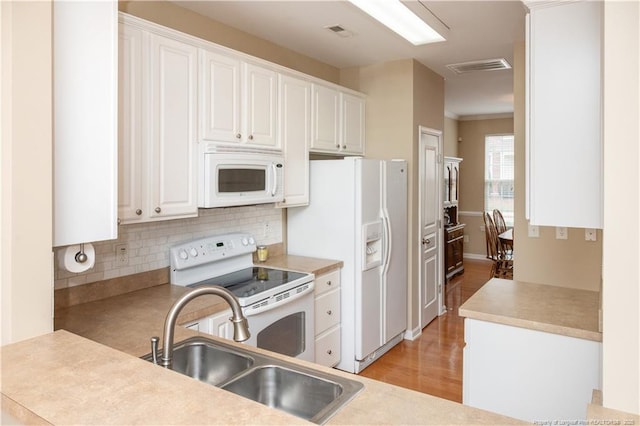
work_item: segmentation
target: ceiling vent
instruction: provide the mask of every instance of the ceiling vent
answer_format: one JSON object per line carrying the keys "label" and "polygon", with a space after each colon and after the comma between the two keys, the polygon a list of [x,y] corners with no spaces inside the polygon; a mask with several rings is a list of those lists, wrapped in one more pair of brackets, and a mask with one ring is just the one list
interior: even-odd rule
{"label": "ceiling vent", "polygon": [[453,71],[457,74],[462,74],[471,72],[482,71],[491,71],[498,70],[511,69],[510,64],[503,58],[498,59],[490,59],[488,60],[474,61],[447,65],[445,66]]}
{"label": "ceiling vent", "polygon": [[333,25],[324,27],[326,29],[341,37],[346,38],[353,36],[353,33],[340,25]]}

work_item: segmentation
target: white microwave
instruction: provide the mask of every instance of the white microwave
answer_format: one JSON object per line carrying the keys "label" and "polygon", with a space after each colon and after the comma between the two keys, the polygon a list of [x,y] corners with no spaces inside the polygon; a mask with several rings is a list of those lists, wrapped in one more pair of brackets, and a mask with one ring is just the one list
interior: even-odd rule
{"label": "white microwave", "polygon": [[212,148],[205,148],[200,153],[200,165],[199,170],[200,180],[198,202],[198,206],[202,208],[210,208],[249,205],[279,202],[283,200],[284,188],[283,189],[284,160],[283,156],[276,153],[266,152],[219,152]]}

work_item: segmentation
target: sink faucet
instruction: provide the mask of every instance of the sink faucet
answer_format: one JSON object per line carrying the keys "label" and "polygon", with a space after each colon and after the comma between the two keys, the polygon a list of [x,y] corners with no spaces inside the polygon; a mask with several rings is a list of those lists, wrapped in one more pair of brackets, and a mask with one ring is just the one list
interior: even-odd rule
{"label": "sink faucet", "polygon": [[[173,304],[166,317],[164,327],[162,356],[160,362],[163,367],[170,367],[172,362],[175,325],[179,314],[183,307],[189,302],[199,296],[208,294],[220,296],[230,305],[233,315],[230,319],[233,324],[234,330],[234,340],[240,342],[247,340],[250,336],[247,319],[243,314],[241,307],[235,295],[225,288],[215,285],[197,287],[185,294]],[[153,362],[157,364],[157,347],[158,337],[151,337]]]}

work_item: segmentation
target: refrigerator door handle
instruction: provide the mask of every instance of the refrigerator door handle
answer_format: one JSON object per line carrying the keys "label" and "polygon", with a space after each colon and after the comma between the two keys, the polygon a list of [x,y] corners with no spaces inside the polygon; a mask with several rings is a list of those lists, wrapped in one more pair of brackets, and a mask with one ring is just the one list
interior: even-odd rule
{"label": "refrigerator door handle", "polygon": [[383,222],[383,226],[384,232],[383,236],[384,246],[383,266],[381,271],[382,275],[386,274],[389,267],[390,257],[391,253],[392,245],[391,241],[392,233],[389,221],[389,216],[385,213],[382,218]]}

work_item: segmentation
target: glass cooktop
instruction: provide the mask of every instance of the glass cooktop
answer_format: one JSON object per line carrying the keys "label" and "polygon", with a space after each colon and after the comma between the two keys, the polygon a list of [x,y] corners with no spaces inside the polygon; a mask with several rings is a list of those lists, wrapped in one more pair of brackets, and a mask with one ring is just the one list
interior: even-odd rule
{"label": "glass cooktop", "polygon": [[239,298],[246,298],[278,287],[307,276],[307,274],[297,272],[280,270],[257,266],[253,266],[230,273],[195,283],[187,287],[195,287],[205,285],[219,285],[226,288]]}

